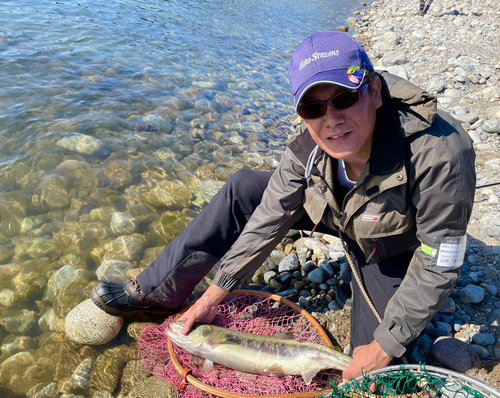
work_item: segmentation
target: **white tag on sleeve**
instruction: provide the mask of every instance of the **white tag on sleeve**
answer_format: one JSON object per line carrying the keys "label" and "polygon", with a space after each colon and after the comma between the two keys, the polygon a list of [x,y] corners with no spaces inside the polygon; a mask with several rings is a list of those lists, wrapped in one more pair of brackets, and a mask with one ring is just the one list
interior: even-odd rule
{"label": "white tag on sleeve", "polygon": [[463,263],[466,247],[466,235],[461,237],[454,237],[434,238],[433,241],[432,249],[437,251],[437,254],[431,258],[431,267],[442,270],[461,267]]}

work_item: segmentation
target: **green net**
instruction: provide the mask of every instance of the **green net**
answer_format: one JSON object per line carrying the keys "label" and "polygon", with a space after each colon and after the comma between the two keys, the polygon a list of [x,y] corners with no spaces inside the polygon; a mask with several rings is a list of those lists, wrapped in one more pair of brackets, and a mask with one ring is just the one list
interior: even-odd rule
{"label": "green net", "polygon": [[352,379],[347,383],[339,384],[338,380],[332,380],[329,390],[321,393],[319,398],[375,397],[380,398],[392,397],[427,398],[441,397],[446,398],[481,398],[500,397],[500,391],[479,380],[461,373],[437,367],[427,367],[423,364],[418,365],[410,365],[392,366],[368,373],[356,379]]}

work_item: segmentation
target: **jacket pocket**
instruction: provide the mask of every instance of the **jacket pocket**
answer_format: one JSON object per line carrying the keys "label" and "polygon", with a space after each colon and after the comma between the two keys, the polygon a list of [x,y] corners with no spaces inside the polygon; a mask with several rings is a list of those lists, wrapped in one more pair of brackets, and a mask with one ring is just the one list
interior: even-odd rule
{"label": "jacket pocket", "polygon": [[320,190],[314,185],[307,188],[304,193],[304,200],[303,205],[305,210],[310,218],[314,224],[318,224],[322,220],[325,210],[327,206],[327,202]]}

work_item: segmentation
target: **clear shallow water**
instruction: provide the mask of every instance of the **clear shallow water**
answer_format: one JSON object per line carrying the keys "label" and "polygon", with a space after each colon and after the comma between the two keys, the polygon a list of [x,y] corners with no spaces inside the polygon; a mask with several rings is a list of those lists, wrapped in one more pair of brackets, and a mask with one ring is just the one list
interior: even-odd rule
{"label": "clear shallow water", "polygon": [[3,143],[0,153],[0,164],[7,165],[18,159],[29,161],[39,147],[47,145],[72,132],[95,135],[100,127],[113,132],[121,139],[133,138],[135,123],[183,91],[195,87],[207,88],[196,97],[201,101],[213,102],[215,93],[224,93],[249,110],[258,111],[261,107],[272,114],[264,118],[264,125],[279,125],[282,117],[293,110],[286,73],[291,52],[302,39],[318,30],[334,29],[352,14],[353,4],[348,1],[136,1],[7,1],[0,5],[0,131]]}
{"label": "clear shallow water", "polygon": [[[88,288],[101,279],[126,278],[126,271],[147,266],[161,250],[207,202],[233,171],[243,168],[273,169],[292,131],[293,107],[287,75],[288,62],[294,48],[307,36],[319,30],[333,30],[350,16],[358,4],[345,0],[164,1],[154,0],[98,1],[3,0],[0,5],[0,344],[0,384],[21,395],[36,384],[48,385],[68,377],[79,363],[104,351],[106,345],[90,353],[77,346],[64,343],[59,351],[64,335],[64,317],[70,309],[88,295]],[[103,270],[102,264],[110,260],[124,261],[128,266],[117,271]],[[131,343],[124,334],[110,343],[113,347]],[[138,252],[130,253],[130,236],[134,236]],[[102,388],[102,382],[94,380],[92,389]],[[12,360],[15,354],[25,355],[24,360]]]}

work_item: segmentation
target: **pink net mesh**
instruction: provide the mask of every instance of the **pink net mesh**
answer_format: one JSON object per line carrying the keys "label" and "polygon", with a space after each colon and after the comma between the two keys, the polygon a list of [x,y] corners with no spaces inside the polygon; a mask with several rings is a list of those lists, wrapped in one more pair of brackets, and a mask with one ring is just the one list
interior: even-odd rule
{"label": "pink net mesh", "polygon": [[[150,325],[142,331],[139,341],[139,349],[144,366],[155,376],[173,383],[177,388],[179,397],[189,398],[200,397],[250,395],[259,395],[266,396],[321,392],[328,388],[331,378],[340,378],[340,372],[332,370],[320,371],[309,385],[305,385],[301,376],[292,376],[278,377],[243,373],[215,364],[211,370],[202,373],[203,359],[193,355],[172,344],[175,357],[181,367],[190,369],[192,376],[209,387],[201,390],[189,384],[183,391],[178,388],[181,379],[179,371],[175,367],[169,353],[167,332],[174,317],[170,317],[161,325]],[[307,317],[286,303],[276,301],[271,297],[256,296],[249,293],[228,296],[219,306],[219,312],[213,323],[215,325],[256,335],[272,336],[281,333],[286,333],[296,340],[306,341],[322,344],[327,344],[321,333]],[[222,390],[214,395],[210,387]]]}

